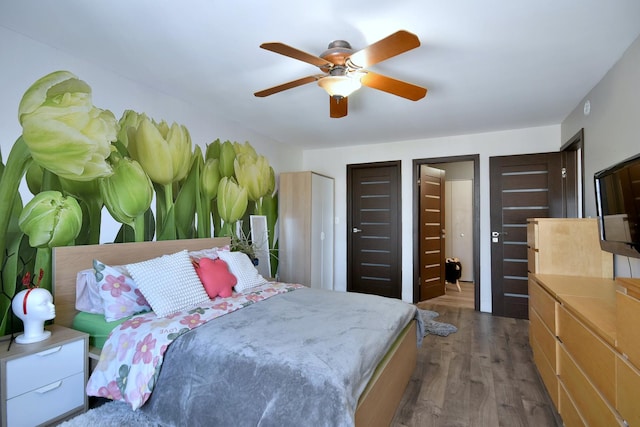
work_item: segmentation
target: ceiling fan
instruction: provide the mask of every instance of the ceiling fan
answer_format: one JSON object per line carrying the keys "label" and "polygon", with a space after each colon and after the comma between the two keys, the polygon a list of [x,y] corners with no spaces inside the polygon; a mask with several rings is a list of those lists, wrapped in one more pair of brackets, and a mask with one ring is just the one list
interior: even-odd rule
{"label": "ceiling fan", "polygon": [[347,115],[348,101],[348,96],[363,85],[411,100],[416,101],[424,97],[428,89],[366,70],[365,68],[420,46],[420,42],[417,36],[407,31],[400,30],[358,51],[354,51],[349,43],[343,40],[337,40],[330,43],[327,50],[318,57],[279,42],[271,42],[260,44],[261,48],[305,62],[319,67],[323,74],[311,75],[279,85],[254,93],[255,97],[264,97],[309,83],[316,82],[330,94],[330,117],[339,118]]}

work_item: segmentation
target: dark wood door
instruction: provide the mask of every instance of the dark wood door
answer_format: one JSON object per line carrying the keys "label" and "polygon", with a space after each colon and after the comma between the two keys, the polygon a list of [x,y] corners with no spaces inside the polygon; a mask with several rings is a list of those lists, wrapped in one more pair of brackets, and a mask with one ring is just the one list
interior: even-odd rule
{"label": "dark wood door", "polygon": [[366,293],[397,298],[401,298],[402,283],[401,272],[401,214],[400,161],[367,164],[347,165],[347,291]]}
{"label": "dark wood door", "polygon": [[420,278],[420,301],[437,297],[445,294],[445,192],[445,171],[422,164],[420,168]]}
{"label": "dark wood door", "polygon": [[526,222],[528,218],[543,217],[564,217],[562,182],[562,156],[560,152],[494,157],[490,158],[490,194],[492,282],[492,313],[496,315],[520,318],[528,318],[528,283]]}

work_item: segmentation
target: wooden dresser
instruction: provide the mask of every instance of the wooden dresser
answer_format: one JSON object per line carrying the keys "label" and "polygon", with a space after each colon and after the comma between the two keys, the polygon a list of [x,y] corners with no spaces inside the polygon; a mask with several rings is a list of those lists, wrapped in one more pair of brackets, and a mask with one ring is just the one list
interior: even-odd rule
{"label": "wooden dresser", "polygon": [[[607,277],[612,270],[612,256],[600,250],[595,220],[587,219],[529,220],[529,250],[539,250],[537,266],[529,259],[529,289],[530,341],[536,366],[551,397],[566,426],[640,426],[640,408],[636,403],[640,390],[640,280]],[[551,275],[542,270],[541,253],[554,245],[571,249],[572,243],[577,250],[558,253]],[[536,233],[542,232],[548,236],[544,242],[532,240]],[[547,234],[546,224],[557,232]],[[564,275],[560,266],[564,263],[567,267]],[[595,241],[584,237],[588,235],[595,236]],[[563,240],[556,244],[555,239]]]}

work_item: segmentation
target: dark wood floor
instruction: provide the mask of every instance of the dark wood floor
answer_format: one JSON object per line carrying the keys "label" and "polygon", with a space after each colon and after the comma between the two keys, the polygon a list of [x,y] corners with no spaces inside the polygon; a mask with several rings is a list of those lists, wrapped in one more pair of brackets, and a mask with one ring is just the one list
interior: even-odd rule
{"label": "dark wood floor", "polygon": [[503,426],[507,427],[526,426],[538,427],[562,425],[560,417],[555,410],[532,361],[532,355],[528,340],[528,321],[494,316],[465,308],[441,305],[425,302],[418,306],[439,312],[438,320],[456,325],[459,331],[446,337],[427,335],[418,353],[417,367],[404,395],[393,421],[392,426],[449,426]]}
{"label": "dark wood floor", "polygon": [[457,307],[474,308],[474,299],[475,295],[474,288],[475,286],[473,282],[464,282],[460,281],[459,284],[461,289],[459,293],[457,289],[456,285],[452,283],[446,283],[445,294],[441,296],[432,299],[425,303]]}

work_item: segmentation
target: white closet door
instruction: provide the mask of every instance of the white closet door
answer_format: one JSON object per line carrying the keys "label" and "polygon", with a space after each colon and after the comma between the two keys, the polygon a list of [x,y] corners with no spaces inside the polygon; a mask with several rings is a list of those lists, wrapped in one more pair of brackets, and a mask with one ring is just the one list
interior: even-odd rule
{"label": "white closet door", "polygon": [[462,272],[460,280],[465,281],[474,281],[473,272],[473,180],[453,180],[446,182],[445,196],[446,200],[446,222],[445,226],[447,230],[446,239],[446,256],[459,258],[462,266]]}
{"label": "white closet door", "polygon": [[324,178],[322,189],[323,196],[322,213],[323,232],[322,237],[323,241],[322,250],[322,289],[334,290],[333,276],[334,256],[334,180],[331,178]]}
{"label": "white closet door", "polygon": [[312,173],[312,198],[311,203],[312,207],[311,234],[311,287],[333,290],[333,225],[334,183],[333,179]]}

